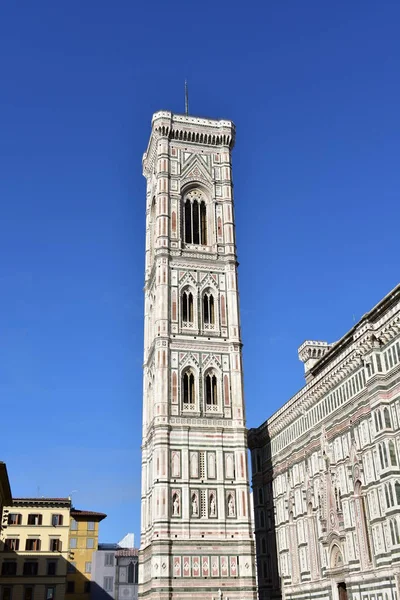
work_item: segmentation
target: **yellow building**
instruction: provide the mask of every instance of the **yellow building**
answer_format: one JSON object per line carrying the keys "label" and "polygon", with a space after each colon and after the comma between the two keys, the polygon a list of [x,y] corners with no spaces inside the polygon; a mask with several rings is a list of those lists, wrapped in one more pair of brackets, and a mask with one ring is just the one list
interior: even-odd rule
{"label": "yellow building", "polygon": [[1,563],[0,596],[1,600],[64,600],[65,593],[69,546],[69,534],[71,502],[69,498],[14,498],[12,504],[4,507],[2,519],[3,527],[0,533],[0,542],[3,549],[0,559]]}
{"label": "yellow building", "polygon": [[67,577],[67,595],[66,600],[73,597],[74,600],[89,600],[90,596],[90,588],[92,561],[92,553],[98,549],[99,524],[106,516],[105,514],[96,512],[79,510],[72,508],[70,515],[69,548],[69,565]]}

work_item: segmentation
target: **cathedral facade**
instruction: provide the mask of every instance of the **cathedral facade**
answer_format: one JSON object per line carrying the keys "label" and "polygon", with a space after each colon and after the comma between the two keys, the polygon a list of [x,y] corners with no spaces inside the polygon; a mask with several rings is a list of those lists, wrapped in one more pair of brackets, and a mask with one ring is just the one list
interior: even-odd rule
{"label": "cathedral facade", "polygon": [[143,172],[147,182],[143,420],[141,544],[139,563],[139,596],[151,600],[211,599],[252,600],[256,599],[255,558],[249,496],[247,456],[247,436],[243,395],[242,364],[231,159],[235,130],[232,122],[159,112],[153,115],[151,136],[143,161]]}
{"label": "cathedral facade", "polygon": [[259,597],[263,600],[282,597],[289,600],[398,600],[400,569],[400,285],[367,314],[339,341],[331,345],[324,342],[307,341],[299,349],[299,358],[304,363],[306,386],[258,428],[249,431],[252,462]]}

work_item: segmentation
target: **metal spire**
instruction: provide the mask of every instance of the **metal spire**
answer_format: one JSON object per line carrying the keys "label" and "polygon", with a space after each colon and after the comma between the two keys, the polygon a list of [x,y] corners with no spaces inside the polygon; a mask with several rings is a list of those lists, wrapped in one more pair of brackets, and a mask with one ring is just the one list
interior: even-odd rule
{"label": "metal spire", "polygon": [[185,115],[188,115],[189,113],[189,108],[188,95],[188,91],[187,80],[185,80]]}

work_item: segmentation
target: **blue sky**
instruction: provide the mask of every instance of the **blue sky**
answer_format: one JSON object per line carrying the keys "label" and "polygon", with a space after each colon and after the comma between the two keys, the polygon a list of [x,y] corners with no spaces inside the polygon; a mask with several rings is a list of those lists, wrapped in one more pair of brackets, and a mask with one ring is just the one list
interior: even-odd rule
{"label": "blue sky", "polygon": [[184,111],[183,81],[189,79],[191,114],[233,119],[237,127],[234,173],[248,426],[259,424],[303,386],[303,367],[297,357],[297,347],[306,339],[334,341],[399,282],[399,205],[400,5],[396,2],[231,2],[174,3],[91,0],[62,3],[41,0],[2,4],[0,11],[0,204],[0,395],[3,409],[0,459],[7,461],[14,496],[72,494],[76,507],[107,512],[108,517],[101,525],[101,541],[114,541],[133,530],[139,542],[145,185],[140,162],[147,143],[152,112],[161,109]]}

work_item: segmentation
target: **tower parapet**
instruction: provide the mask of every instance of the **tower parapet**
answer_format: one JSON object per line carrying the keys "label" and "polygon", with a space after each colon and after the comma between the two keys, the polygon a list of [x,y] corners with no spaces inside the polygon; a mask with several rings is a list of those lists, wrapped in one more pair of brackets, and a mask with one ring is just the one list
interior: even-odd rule
{"label": "tower parapet", "polygon": [[315,341],[307,340],[298,348],[298,355],[300,360],[304,365],[306,382],[308,382],[312,377],[310,370],[327,352],[331,349],[332,345],[325,341]]}

